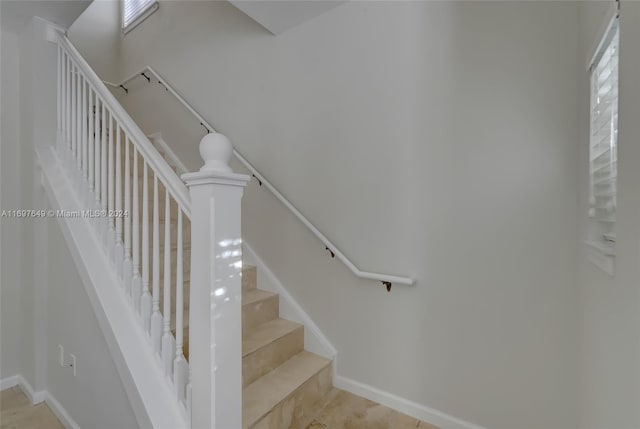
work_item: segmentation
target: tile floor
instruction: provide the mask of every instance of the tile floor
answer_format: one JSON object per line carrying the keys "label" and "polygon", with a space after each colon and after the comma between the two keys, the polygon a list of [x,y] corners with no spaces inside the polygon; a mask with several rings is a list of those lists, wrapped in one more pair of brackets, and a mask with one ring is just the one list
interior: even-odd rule
{"label": "tile floor", "polygon": [[384,406],[353,394],[338,389],[334,389],[328,396],[328,402],[306,429],[412,429],[416,428],[425,429],[438,429],[437,427],[408,416]]}
{"label": "tile floor", "polygon": [[46,403],[41,403],[33,406],[20,387],[16,386],[0,392],[0,429],[65,429],[49,408]]}
{"label": "tile floor", "polygon": [[[334,388],[329,395],[325,406],[306,429],[438,429],[437,427],[408,416],[366,399]],[[0,429],[65,429],[45,403],[38,404],[33,406],[18,386],[0,392]]]}

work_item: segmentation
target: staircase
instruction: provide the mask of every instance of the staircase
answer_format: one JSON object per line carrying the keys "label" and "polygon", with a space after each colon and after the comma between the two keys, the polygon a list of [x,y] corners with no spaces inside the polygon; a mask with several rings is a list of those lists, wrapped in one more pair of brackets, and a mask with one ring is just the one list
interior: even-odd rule
{"label": "staircase", "polygon": [[261,290],[256,288],[256,267],[247,266],[242,269],[242,322],[243,330],[242,353],[243,403],[243,429],[259,429],[276,428],[281,429],[296,428],[305,429],[310,422],[317,409],[332,386],[331,361],[304,350],[304,329],[303,325],[279,318],[279,300],[277,294]]}
{"label": "staircase", "polygon": [[[256,428],[305,429],[332,386],[331,361],[304,350],[304,325],[279,318],[279,296],[274,293],[257,289],[257,267],[243,264],[242,273],[242,373],[243,399],[243,428],[248,429]],[[186,340],[183,347],[185,358],[189,357],[188,304],[184,305],[185,320],[183,336]],[[184,241],[183,266],[189,267],[191,258],[189,241]],[[189,269],[184,268],[184,296],[187,304],[189,293]],[[184,222],[183,227],[183,236],[190,237],[190,222]],[[177,251],[177,245],[173,239],[171,243],[172,262]],[[164,254],[164,234],[160,233],[160,255]],[[171,164],[171,158],[158,147],[159,153]],[[171,236],[176,237],[174,229],[178,226],[173,222]],[[164,195],[164,188],[159,186],[159,195]],[[175,323],[170,327],[175,337]],[[160,206],[164,206],[164,199],[159,199]],[[176,320],[175,308],[171,320]],[[161,261],[161,272],[165,272]],[[177,268],[174,263],[172,273]]]}
{"label": "staircase", "polygon": [[[82,255],[87,271],[91,262],[100,264],[100,279],[92,278],[99,301],[111,303],[104,311],[115,335],[131,337],[124,341],[113,341],[112,347],[121,347],[124,363],[137,383],[146,382],[148,387],[132,389],[143,396],[141,401],[154,427],[241,429],[306,429],[332,386],[332,361],[304,350],[304,326],[279,317],[279,295],[258,289],[256,267],[243,266],[240,226],[240,199],[249,177],[233,173],[227,164],[233,148],[222,134],[207,134],[199,148],[206,165],[198,172],[178,176],[176,166],[141,131],[63,34],[56,33],[58,56],[58,136],[55,154],[49,157],[67,180],[51,180],[51,186],[68,186],[63,195],[75,194],[63,204],[79,203],[83,210],[99,212],[103,215],[80,221],[87,224],[73,230],[87,229],[92,237],[78,235],[68,241]],[[143,364],[145,376],[135,377]],[[128,320],[117,327],[113,320]],[[149,382],[150,373],[156,381]]]}

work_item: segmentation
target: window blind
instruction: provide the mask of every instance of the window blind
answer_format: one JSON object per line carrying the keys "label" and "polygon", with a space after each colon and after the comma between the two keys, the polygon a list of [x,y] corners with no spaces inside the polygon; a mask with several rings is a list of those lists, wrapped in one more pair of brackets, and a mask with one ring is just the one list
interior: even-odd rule
{"label": "window blind", "polygon": [[141,21],[158,7],[158,3],[157,0],[123,0],[123,29],[125,32],[133,27]]}
{"label": "window blind", "polygon": [[617,146],[618,124],[618,67],[619,33],[617,20],[615,20],[605,38],[591,68],[591,109],[590,142],[590,204],[589,215],[597,224],[597,240],[602,252],[613,257],[616,238],[615,234],[617,185]]}

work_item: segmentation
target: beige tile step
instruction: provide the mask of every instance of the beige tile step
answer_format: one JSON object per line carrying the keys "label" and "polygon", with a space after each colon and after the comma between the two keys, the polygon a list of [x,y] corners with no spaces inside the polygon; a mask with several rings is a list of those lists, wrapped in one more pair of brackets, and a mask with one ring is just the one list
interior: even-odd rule
{"label": "beige tile step", "polygon": [[242,324],[243,334],[248,332],[253,328],[261,324],[275,319],[279,317],[279,302],[278,295],[273,293],[258,289],[253,289],[242,294]]}
{"label": "beige tile step", "polygon": [[[183,276],[183,280],[188,280],[190,277],[191,253],[191,247],[184,246],[183,249],[182,259],[183,269],[182,268]],[[171,271],[172,281],[174,281],[177,267],[177,249],[175,243],[170,249],[170,255]],[[159,246],[160,268],[161,277],[164,271],[164,241]],[[151,261],[153,257],[153,245],[150,243],[149,250],[149,255]]]}
{"label": "beige tile step", "polygon": [[[188,330],[189,324],[189,310],[190,288],[189,278],[190,276],[190,271],[187,271],[184,276],[183,303],[184,301],[183,320],[183,350],[186,358],[188,359],[189,353],[189,334]],[[256,267],[249,265],[243,265],[242,271],[243,281],[251,281],[253,276],[253,288],[255,291],[255,285]],[[172,307],[171,318],[171,330],[175,338],[175,303]],[[172,300],[175,300],[175,281],[172,285]],[[285,321],[291,324],[292,322]]]}
{"label": "beige tile step", "polygon": [[242,271],[242,293],[249,292],[247,291],[255,290],[257,286],[257,271],[256,267],[247,264],[243,264]]}
{"label": "beige tile step", "polygon": [[277,367],[304,349],[304,329],[303,325],[279,318],[274,320],[264,323],[253,328],[243,336],[242,348],[243,364],[243,388]]}
{"label": "beige tile step", "polygon": [[243,391],[243,429],[285,429],[304,428],[315,414],[317,405],[321,403],[323,397],[331,388],[331,364],[329,360],[308,352],[302,351],[272,371],[246,387]]}
{"label": "beige tile step", "polygon": [[[191,223],[187,217],[183,215],[182,218],[182,236],[183,244],[187,243],[191,243]],[[169,228],[170,226],[170,240],[174,247],[177,242],[177,215],[174,213],[170,219]],[[164,205],[160,211],[159,234],[160,238],[159,239],[162,245],[164,242],[164,231],[165,227],[164,222]],[[153,236],[153,218],[152,207],[150,204],[149,209],[149,219],[148,223],[149,227],[149,243],[151,244]],[[142,206],[139,204],[138,225],[140,244],[142,244]],[[132,223],[134,220],[132,216]]]}

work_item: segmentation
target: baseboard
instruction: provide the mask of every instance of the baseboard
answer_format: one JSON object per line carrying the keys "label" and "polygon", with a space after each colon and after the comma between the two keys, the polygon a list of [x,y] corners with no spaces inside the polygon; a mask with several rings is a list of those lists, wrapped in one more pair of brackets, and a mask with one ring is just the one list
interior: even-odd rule
{"label": "baseboard", "polygon": [[337,356],[337,352],[335,348],[300,305],[287,290],[284,286],[247,242],[243,240],[243,257],[248,262],[257,267],[259,281],[258,282],[259,288],[279,294],[280,300],[280,315],[284,318],[303,324],[305,328],[305,349],[324,357],[334,360],[334,371],[336,366],[335,360]]}
{"label": "baseboard", "polygon": [[36,392],[27,380],[19,374],[0,380],[0,390],[4,390],[12,387],[19,386],[31,402],[33,405],[45,402],[58,419],[66,429],[80,429],[80,427],[70,416],[66,410],[49,392],[44,390]]}
{"label": "baseboard", "polygon": [[33,404],[37,404],[45,401],[47,397],[47,392],[43,390],[39,391],[35,391],[31,385],[23,377],[19,376],[20,380],[19,385],[31,402]]}
{"label": "baseboard", "polygon": [[80,429],[80,426],[71,418],[69,414],[66,410],[52,395],[47,393],[45,401],[49,407],[59,420],[66,429]]}
{"label": "baseboard", "polygon": [[17,375],[14,375],[0,380],[0,391],[2,391],[15,386],[19,384],[20,382],[21,377]]}
{"label": "baseboard", "polygon": [[4,390],[15,386],[19,386],[31,402],[33,404],[37,404],[42,402],[46,400],[47,395],[47,391],[35,391],[29,382],[25,378],[20,375],[14,375],[1,380],[0,381],[0,390]]}
{"label": "baseboard", "polygon": [[440,411],[433,409],[363,383],[348,378],[343,376],[334,375],[334,386],[352,393],[361,396],[418,419],[437,426],[441,429],[485,429],[482,427],[452,416]]}
{"label": "baseboard", "polygon": [[41,391],[35,391],[29,382],[25,378],[20,375],[16,375],[0,380],[0,390],[4,390],[12,387],[19,386],[28,398],[33,405],[37,404],[45,401],[47,397],[47,392],[43,390]]}
{"label": "baseboard", "polygon": [[305,328],[305,349],[312,352],[334,360],[334,386],[366,398],[413,417],[435,425],[443,429],[484,429],[482,427],[449,415],[443,412],[416,403],[357,381],[338,375],[337,370],[337,352],[335,348],[294,298],[247,242],[243,240],[243,257],[244,261],[257,267],[259,280],[258,287],[280,295],[280,308],[282,317],[303,324]]}

